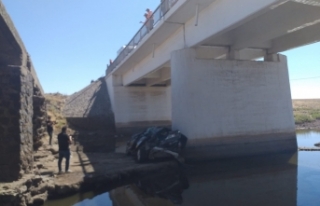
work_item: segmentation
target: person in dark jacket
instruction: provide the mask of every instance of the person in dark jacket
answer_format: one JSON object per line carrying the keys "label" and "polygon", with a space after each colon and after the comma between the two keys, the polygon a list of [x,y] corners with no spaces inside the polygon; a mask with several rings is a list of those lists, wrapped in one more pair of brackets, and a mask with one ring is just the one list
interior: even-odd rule
{"label": "person in dark jacket", "polygon": [[49,135],[49,145],[52,145],[53,127],[53,125],[57,123],[55,121],[51,121],[51,117],[49,115],[48,118],[46,122],[48,135]]}
{"label": "person in dark jacket", "polygon": [[70,137],[67,133],[67,128],[65,125],[62,129],[61,133],[58,136],[59,154],[59,158],[58,163],[59,173],[63,172],[62,171],[61,166],[62,159],[64,158],[66,159],[65,172],[71,172],[69,169],[70,151],[69,145],[72,143],[71,135]]}

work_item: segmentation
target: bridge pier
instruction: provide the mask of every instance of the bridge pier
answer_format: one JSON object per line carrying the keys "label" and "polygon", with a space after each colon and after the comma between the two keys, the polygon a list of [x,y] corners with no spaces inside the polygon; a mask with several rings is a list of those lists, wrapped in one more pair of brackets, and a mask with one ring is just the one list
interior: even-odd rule
{"label": "bridge pier", "polygon": [[171,126],[171,91],[170,87],[162,86],[156,87],[134,86],[123,86],[122,84],[121,77],[113,75],[106,78],[109,95],[115,118],[115,125],[117,133],[128,135],[138,132],[150,126]]}
{"label": "bridge pier", "polygon": [[171,53],[172,125],[173,129],[178,129],[189,138],[186,155],[188,159],[221,158],[293,151],[297,150],[294,120],[293,115],[286,57],[282,55],[270,56],[264,61],[217,60],[201,58],[195,49],[182,49]]}

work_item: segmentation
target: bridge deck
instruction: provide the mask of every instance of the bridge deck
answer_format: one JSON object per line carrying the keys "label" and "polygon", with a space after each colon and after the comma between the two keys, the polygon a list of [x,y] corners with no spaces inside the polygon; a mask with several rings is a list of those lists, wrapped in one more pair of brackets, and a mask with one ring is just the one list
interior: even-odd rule
{"label": "bridge deck", "polygon": [[146,33],[146,28],[142,27],[130,42],[126,48],[122,51],[114,62],[107,70],[107,74],[122,75],[123,85],[126,86],[133,84],[143,79],[148,79],[152,73],[170,67],[171,52],[189,47],[210,47],[212,50],[210,58],[219,59],[227,58],[227,53],[231,50],[239,51],[239,59],[247,60],[262,57],[266,52],[271,53],[276,53],[315,42],[320,41],[320,5],[306,1],[294,0],[290,1],[274,0],[266,0],[262,1],[250,0],[241,0],[237,1],[229,0],[220,1],[210,0],[177,0],[173,6],[163,15],[160,5],[154,14],[154,28],[150,31]]}

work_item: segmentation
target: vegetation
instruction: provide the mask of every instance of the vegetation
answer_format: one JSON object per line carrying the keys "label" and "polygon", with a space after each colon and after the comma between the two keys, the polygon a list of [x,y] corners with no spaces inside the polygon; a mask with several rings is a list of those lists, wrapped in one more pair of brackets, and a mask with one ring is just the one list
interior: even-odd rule
{"label": "vegetation", "polygon": [[318,119],[320,120],[320,99],[311,99],[309,100],[293,100],[293,109],[295,121],[296,124],[300,124],[310,122],[312,122]]}
{"label": "vegetation", "polygon": [[59,93],[55,93],[53,94],[45,94],[46,101],[47,105],[47,114],[52,117],[51,118],[52,121],[56,121],[56,123],[54,126],[54,130],[55,132],[59,132],[63,126],[64,126],[68,123],[67,122],[65,118],[62,114],[63,107],[67,96]]}
{"label": "vegetation", "polygon": [[[297,124],[301,124],[309,122],[312,122],[318,119],[320,120],[320,99],[309,99],[307,100],[293,100],[293,108],[295,123]],[[61,127],[66,126],[67,122],[65,118],[62,114],[63,107],[66,99],[68,95],[63,95],[59,93],[55,93],[53,94],[46,94],[45,96],[47,104],[47,113],[51,116],[52,120],[57,122],[54,129],[57,132],[61,130]]]}

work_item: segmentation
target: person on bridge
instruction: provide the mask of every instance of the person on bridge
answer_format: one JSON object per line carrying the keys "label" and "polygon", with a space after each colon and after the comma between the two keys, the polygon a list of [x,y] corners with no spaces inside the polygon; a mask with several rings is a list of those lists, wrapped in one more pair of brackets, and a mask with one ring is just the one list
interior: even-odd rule
{"label": "person on bridge", "polygon": [[147,16],[148,16],[147,13],[144,14],[145,20],[144,22],[140,21],[141,24],[142,22],[145,27],[146,27],[148,33],[150,30],[150,22]]}
{"label": "person on bridge", "polygon": [[153,17],[153,13],[148,7],[146,10],[147,13],[145,14],[147,14],[146,19],[147,17],[149,27],[149,31],[153,29],[154,21]]}
{"label": "person on bridge", "polygon": [[67,133],[67,127],[66,126],[62,127],[62,132],[58,135],[59,155],[58,165],[59,171],[59,175],[62,171],[61,166],[62,159],[64,158],[66,159],[65,172],[71,172],[69,169],[70,154],[70,150],[69,146],[72,142],[71,135],[70,137]]}
{"label": "person on bridge", "polygon": [[48,118],[46,122],[47,128],[47,132],[49,136],[49,145],[52,145],[53,127],[53,125],[57,123],[55,121],[51,121],[51,116],[48,116]]}

